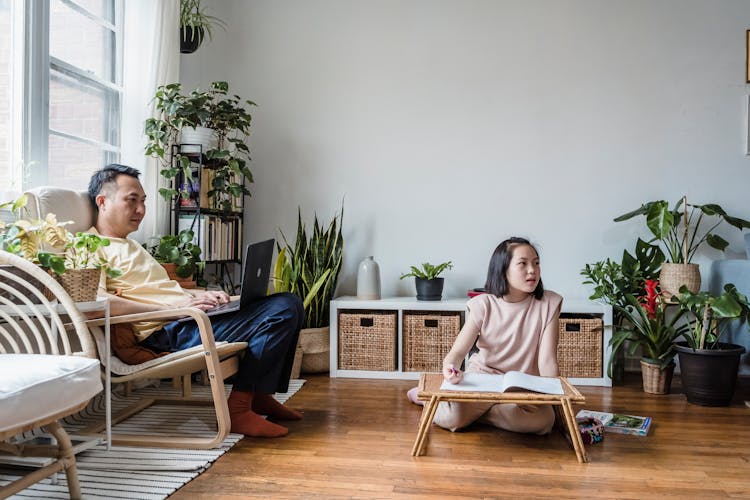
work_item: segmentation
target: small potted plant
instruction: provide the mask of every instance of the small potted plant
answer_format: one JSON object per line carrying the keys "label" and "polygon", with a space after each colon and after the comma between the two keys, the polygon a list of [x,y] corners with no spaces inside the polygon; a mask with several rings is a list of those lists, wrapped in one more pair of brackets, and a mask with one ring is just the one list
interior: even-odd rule
{"label": "small potted plant", "polygon": [[727,241],[713,232],[723,221],[740,230],[750,227],[749,221],[728,215],[718,204],[697,205],[688,203],[686,197],[682,197],[671,210],[667,201],[663,200],[648,202],[635,210],[615,218],[616,222],[627,220],[638,215],[645,215],[646,224],[653,236],[652,242],[656,241],[664,250],[668,260],[661,268],[660,281],[662,290],[668,298],[678,293],[681,286],[685,285],[694,293],[699,291],[701,282],[698,265],[691,262],[696,252],[704,243],[717,250],[724,251],[728,245]]}
{"label": "small potted plant", "polygon": [[283,246],[277,243],[278,255],[274,266],[272,280],[276,292],[289,292],[297,294],[302,299],[305,312],[304,327],[300,334],[300,344],[302,352],[301,368],[303,372],[325,372],[329,370],[330,302],[333,299],[343,259],[343,239],[342,234],[343,206],[340,213],[332,219],[328,226],[324,227],[315,216],[312,232],[308,235],[299,210],[298,217],[297,235],[293,247],[282,232]]}
{"label": "small potted plant", "polygon": [[121,270],[109,266],[106,260],[97,254],[98,249],[110,245],[110,239],[91,233],[78,232],[74,235],[69,233],[67,241],[61,254],[41,252],[37,255],[41,266],[53,272],[56,279],[76,302],[83,302],[96,300],[100,277],[102,269],[111,278],[121,276]]}
{"label": "small potted plant", "polygon": [[694,293],[683,286],[677,297],[682,310],[690,312],[693,318],[688,332],[684,337],[685,341],[675,344],[679,356],[683,388],[689,403],[707,406],[726,406],[730,404],[733,395],[737,377],[740,357],[745,350],[743,346],[721,342],[722,336],[730,322],[739,321],[750,322],[750,305],[746,296],[739,292],[734,284],[727,282],[721,294],[716,295],[706,291]]}
{"label": "small potted plant", "polygon": [[180,0],[180,52],[187,54],[195,52],[201,45],[205,36],[212,40],[214,27],[226,28],[225,22],[218,18],[207,14],[205,9],[201,5],[201,0]]}
{"label": "small potted plant", "polygon": [[424,301],[438,301],[442,299],[442,294],[444,282],[444,278],[438,277],[445,269],[453,269],[452,261],[448,261],[437,265],[433,265],[429,263],[422,263],[421,268],[414,266],[410,266],[411,271],[401,275],[400,279],[404,279],[408,277],[414,277],[417,294],[417,300]]}
{"label": "small potted plant", "polygon": [[193,277],[202,270],[203,263],[200,259],[201,248],[193,243],[194,234],[192,230],[186,229],[181,231],[176,235],[167,235],[151,238],[148,242],[144,242],[143,246],[165,269],[171,279],[178,281],[183,288],[194,288],[196,283]]}
{"label": "small potted plant", "polygon": [[658,289],[659,284],[657,280],[645,280],[644,294],[638,297],[627,292],[623,294],[626,305],[617,303],[613,306],[626,321],[617,326],[610,341],[611,350],[610,363],[628,340],[631,356],[640,347],[642,351],[641,363],[644,392],[655,394],[669,394],[675,364],[673,360],[676,354],[674,342],[687,331],[687,326],[680,321],[684,311],[679,309],[667,315],[667,302]]}

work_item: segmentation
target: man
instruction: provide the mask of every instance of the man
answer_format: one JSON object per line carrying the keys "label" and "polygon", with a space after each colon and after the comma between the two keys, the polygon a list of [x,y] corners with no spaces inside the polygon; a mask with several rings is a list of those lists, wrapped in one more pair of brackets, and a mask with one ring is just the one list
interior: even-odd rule
{"label": "man", "polygon": [[[228,401],[232,432],[258,437],[279,437],[288,434],[288,428],[265,419],[261,415],[277,420],[297,420],[303,417],[300,413],[279,403],[272,396],[273,392],[287,392],[297,340],[304,316],[302,302],[295,294],[282,293],[259,299],[244,309],[211,318],[215,340],[220,341],[247,341],[248,347],[242,358],[233,388]],[[93,232],[110,239],[111,244],[100,251],[110,265],[124,271],[119,278],[108,278],[103,274],[100,293],[106,293],[110,300],[112,314],[116,315],[163,310],[190,306],[205,310],[229,301],[229,296],[221,291],[188,291],[169,279],[164,269],[140,244],[126,236],[137,230],[144,217],[146,195],[138,178],[140,171],[123,165],[111,164],[93,174],[88,191],[97,213]],[[147,322],[133,324],[138,346],[156,352],[172,352],[200,345],[199,331],[195,321]]]}

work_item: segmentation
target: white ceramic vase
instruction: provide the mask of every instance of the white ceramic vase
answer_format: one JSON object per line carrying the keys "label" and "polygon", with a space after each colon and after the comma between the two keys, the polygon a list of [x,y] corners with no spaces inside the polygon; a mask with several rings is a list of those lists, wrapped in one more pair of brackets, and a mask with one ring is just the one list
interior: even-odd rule
{"label": "white ceramic vase", "polygon": [[357,279],[357,297],[361,299],[378,300],[381,298],[380,274],[378,263],[373,260],[373,256],[367,256],[359,265]]}
{"label": "white ceramic vase", "polygon": [[204,155],[207,150],[216,148],[217,138],[216,140],[215,130],[200,126],[198,127],[183,127],[180,132],[180,151],[183,153],[201,153],[201,148]]}

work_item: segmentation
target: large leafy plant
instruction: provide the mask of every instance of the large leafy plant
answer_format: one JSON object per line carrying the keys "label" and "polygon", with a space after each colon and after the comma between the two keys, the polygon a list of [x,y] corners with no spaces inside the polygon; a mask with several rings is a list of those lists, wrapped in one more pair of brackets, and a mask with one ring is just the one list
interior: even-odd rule
{"label": "large leafy plant", "polygon": [[148,139],[145,149],[146,154],[161,160],[160,174],[171,183],[171,187],[159,189],[160,195],[169,201],[178,196],[187,199],[191,194],[188,188],[192,183],[194,166],[190,163],[196,156],[181,152],[179,148],[170,149],[179,144],[179,135],[182,128],[202,126],[214,130],[217,145],[203,152],[208,167],[214,170],[212,184],[206,194],[215,201],[215,206],[224,211],[231,211],[233,206],[232,199],[250,194],[245,182],[253,182],[252,173],[247,165],[249,159],[249,148],[246,143],[249,135],[252,117],[248,109],[256,103],[230,94],[228,82],[214,81],[208,91],[195,89],[185,95],[179,82],[158,87],[154,97],[156,116],[145,121],[145,133]]}
{"label": "large leafy plant", "polygon": [[694,318],[690,323],[689,333],[685,335],[685,340],[692,349],[719,349],[719,341],[726,328],[731,321],[744,321],[746,325],[750,325],[750,305],[746,296],[739,292],[734,284],[728,282],[720,295],[714,295],[707,291],[693,293],[683,286],[677,298],[682,310],[691,312]]}
{"label": "large leafy plant", "polygon": [[421,264],[421,267],[414,266],[410,266],[410,272],[401,275],[399,279],[404,279],[408,277],[412,277],[424,279],[436,279],[441,273],[447,269],[452,269],[452,260],[435,265],[426,262]]}
{"label": "large leafy plant", "polygon": [[726,240],[714,232],[717,227],[724,222],[740,230],[750,227],[750,221],[728,215],[723,208],[716,204],[710,204],[700,205],[687,203],[687,198],[683,197],[670,209],[667,201],[663,200],[647,202],[637,209],[615,218],[616,222],[624,221],[640,215],[646,216],[646,226],[653,236],[651,242],[658,242],[665,252],[670,262],[675,263],[690,263],[696,252],[704,243],[717,250],[724,251],[729,244]]}
{"label": "large leafy plant", "polygon": [[291,292],[302,298],[305,312],[305,327],[312,328],[329,326],[330,320],[330,302],[333,298],[343,258],[343,239],[342,234],[343,206],[340,213],[332,219],[327,228],[323,227],[315,216],[312,232],[309,237],[301,216],[301,210],[298,210],[298,223],[296,239],[292,247],[282,232],[283,246],[277,243],[278,254],[273,273],[274,288],[278,292]]}
{"label": "large leafy plant", "polygon": [[176,235],[167,235],[153,238],[141,245],[160,263],[170,263],[176,265],[175,273],[181,278],[188,278],[196,274],[202,267],[202,263],[200,259],[201,250],[199,246],[193,243],[194,233],[192,230],[184,229]]}
{"label": "large leafy plant", "polygon": [[0,209],[10,210],[15,218],[11,223],[0,222],[0,249],[20,256],[34,263],[39,264],[39,253],[43,251],[62,251],[69,239],[69,233],[65,227],[70,221],[58,222],[54,213],[47,214],[44,219],[21,218],[26,211],[27,198],[25,194],[14,200],[0,204]]}

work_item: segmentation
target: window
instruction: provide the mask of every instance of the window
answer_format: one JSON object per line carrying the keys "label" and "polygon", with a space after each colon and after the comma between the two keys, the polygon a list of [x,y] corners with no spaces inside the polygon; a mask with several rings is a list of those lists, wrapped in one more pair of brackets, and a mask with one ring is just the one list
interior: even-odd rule
{"label": "window", "polygon": [[22,19],[21,15],[22,11],[18,7],[19,2],[11,0],[0,0],[0,201],[11,198],[13,192],[21,191],[20,167],[20,149],[21,141],[20,130],[22,106],[22,93],[21,95],[23,53],[21,32],[17,28],[21,23]]}
{"label": "window", "polygon": [[[18,191],[45,184],[74,189],[85,189],[92,172],[107,163],[118,161],[120,154],[120,122],[122,97],[121,72],[122,7],[120,0],[0,0],[0,138],[8,137],[2,133],[3,127],[24,132],[22,137],[12,137],[13,144],[22,144],[16,156],[6,151],[0,139],[0,182],[7,184],[20,178],[21,182],[15,182]],[[22,60],[8,63],[5,56],[6,47],[12,53],[22,53]],[[21,112],[14,114],[5,110],[5,101],[13,103]],[[24,45],[23,51],[11,46],[15,43]],[[17,75],[16,87],[8,83]],[[8,22],[12,29],[3,29]]]}

